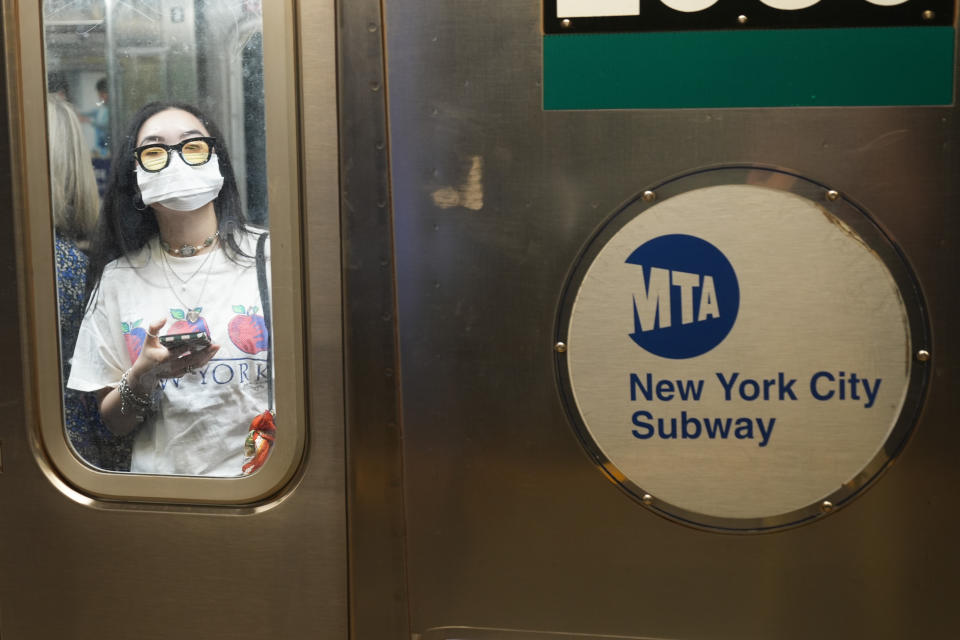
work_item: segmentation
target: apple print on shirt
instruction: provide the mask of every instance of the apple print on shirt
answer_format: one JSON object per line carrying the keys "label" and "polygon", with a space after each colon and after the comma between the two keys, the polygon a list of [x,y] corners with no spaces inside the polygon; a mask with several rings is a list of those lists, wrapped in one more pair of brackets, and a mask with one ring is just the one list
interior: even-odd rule
{"label": "apple print on shirt", "polygon": [[142,318],[132,322],[121,322],[121,328],[128,354],[129,354],[131,363],[136,362],[146,337],[146,330],[140,326],[142,323]]}
{"label": "apple print on shirt", "polygon": [[246,354],[255,354],[267,350],[269,346],[265,321],[262,315],[257,315],[258,307],[254,306],[247,308],[241,305],[235,305],[231,308],[236,314],[230,321],[228,325],[228,335],[235,346]]}

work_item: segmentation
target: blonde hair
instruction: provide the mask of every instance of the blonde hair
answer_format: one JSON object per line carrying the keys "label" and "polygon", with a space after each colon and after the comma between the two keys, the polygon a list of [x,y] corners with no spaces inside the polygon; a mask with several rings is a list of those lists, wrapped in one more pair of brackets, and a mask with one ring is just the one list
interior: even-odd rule
{"label": "blonde hair", "polygon": [[55,228],[59,233],[76,240],[85,240],[95,226],[98,218],[100,202],[90,154],[78,119],[71,106],[61,98],[50,95],[47,100],[47,107],[52,207]]}

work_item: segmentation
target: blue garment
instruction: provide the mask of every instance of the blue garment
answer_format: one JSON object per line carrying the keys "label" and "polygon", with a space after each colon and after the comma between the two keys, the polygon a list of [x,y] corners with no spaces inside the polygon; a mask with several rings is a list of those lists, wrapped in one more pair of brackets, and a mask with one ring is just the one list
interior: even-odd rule
{"label": "blue garment", "polygon": [[94,129],[95,137],[94,145],[91,151],[95,157],[107,157],[110,153],[110,148],[109,108],[106,103],[100,103],[93,109],[80,114],[89,119]]}
{"label": "blue garment", "polygon": [[[94,394],[81,392],[64,387],[64,407],[66,430],[71,444],[79,455],[89,464],[104,470],[127,471],[130,465],[133,436],[115,437],[102,423]],[[55,256],[60,319],[60,332],[63,381],[69,380],[72,357],[83,312],[83,298],[88,259],[74,242],[57,235],[55,239]]]}

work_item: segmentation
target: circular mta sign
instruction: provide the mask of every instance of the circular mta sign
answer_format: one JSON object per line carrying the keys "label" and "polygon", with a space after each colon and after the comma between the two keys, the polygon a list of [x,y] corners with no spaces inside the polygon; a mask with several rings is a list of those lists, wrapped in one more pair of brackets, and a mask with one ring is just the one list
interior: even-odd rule
{"label": "circular mta sign", "polygon": [[667,517],[716,531],[764,531],[809,522],[843,506],[876,479],[900,450],[916,421],[928,374],[928,331],[923,304],[914,276],[896,248],[865,213],[838,192],[788,172],[752,167],[729,167],[698,172],[668,182],[638,196],[607,221],[585,249],[568,284],[559,319],[557,361],[563,394],[581,440],[608,476],[645,505]]}

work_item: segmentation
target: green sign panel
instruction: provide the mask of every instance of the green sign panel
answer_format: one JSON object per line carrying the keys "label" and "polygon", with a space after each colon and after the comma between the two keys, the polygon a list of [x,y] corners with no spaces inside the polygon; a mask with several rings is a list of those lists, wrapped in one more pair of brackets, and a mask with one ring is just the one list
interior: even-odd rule
{"label": "green sign panel", "polygon": [[543,37],[544,109],[554,110],[843,106],[952,105],[954,90],[954,27],[944,26],[846,28],[550,34]]}

